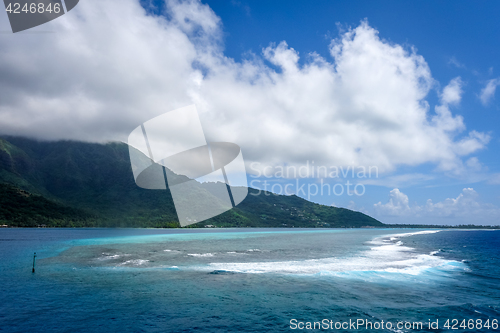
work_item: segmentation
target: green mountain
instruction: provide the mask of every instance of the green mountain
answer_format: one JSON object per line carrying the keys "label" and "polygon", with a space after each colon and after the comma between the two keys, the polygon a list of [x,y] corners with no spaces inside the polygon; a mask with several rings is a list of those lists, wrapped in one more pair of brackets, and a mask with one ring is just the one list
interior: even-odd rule
{"label": "green mountain", "polygon": [[[178,227],[179,224],[170,192],[166,190],[147,190],[138,187],[134,181],[129,160],[128,145],[121,143],[96,144],[71,141],[46,142],[16,137],[0,137],[0,223],[15,226],[38,226],[111,227]],[[196,227],[207,225],[226,227],[343,227],[384,226],[382,223],[364,214],[346,209],[319,205],[293,195],[289,196],[278,195],[249,188],[249,194],[245,200],[236,207],[218,216],[191,226]]]}

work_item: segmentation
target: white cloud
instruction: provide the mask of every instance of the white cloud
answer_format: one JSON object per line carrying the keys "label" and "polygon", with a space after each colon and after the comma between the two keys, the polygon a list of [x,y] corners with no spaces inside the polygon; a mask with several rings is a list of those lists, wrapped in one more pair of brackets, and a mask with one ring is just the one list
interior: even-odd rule
{"label": "white cloud", "polygon": [[396,188],[390,191],[390,198],[388,203],[384,204],[380,202],[374,205],[375,210],[378,214],[382,215],[397,216],[403,216],[412,214],[412,210],[409,205],[409,200],[408,196],[400,191],[400,190]]}
{"label": "white cloud", "polygon": [[421,206],[416,204],[410,205],[408,196],[395,187],[390,193],[390,200],[385,204],[378,202],[374,207],[376,214],[380,216],[388,216],[405,218],[405,222],[428,224],[429,220],[435,223],[444,224],[449,223],[450,219],[455,224],[482,224],[486,225],[493,224],[497,224],[500,217],[500,209],[494,205],[478,201],[478,193],[472,188],[464,188],[460,194],[455,198],[448,198],[440,202],[435,203],[430,199],[427,200],[426,204]]}
{"label": "white cloud", "polygon": [[483,171],[483,166],[479,161],[477,157],[472,157],[468,159],[465,164],[471,171],[478,172]]}
{"label": "white cloud", "polygon": [[494,96],[496,89],[497,86],[500,85],[500,78],[496,78],[496,79],[489,80],[486,85],[481,91],[480,96],[479,96],[483,105],[487,106],[490,102]]}
{"label": "white cloud", "polygon": [[[126,133],[149,118],[191,102],[186,96],[186,89],[195,84],[192,78],[193,70],[191,64],[197,57],[197,50],[184,30],[190,30],[189,24],[179,25],[147,15],[137,0],[123,0],[117,1],[103,0],[99,1],[84,1],[68,14],[39,28],[55,32],[48,34],[1,35],[0,40],[0,71],[0,131],[5,134],[23,135],[46,139],[76,139],[88,141],[100,141],[126,138]],[[202,22],[198,32],[202,37],[205,29],[213,29],[212,25]],[[176,12],[174,18],[185,14]],[[199,8],[194,14],[203,10]]]}
{"label": "white cloud", "polygon": [[441,96],[441,100],[444,105],[452,104],[456,105],[460,103],[462,93],[463,93],[462,87],[463,83],[460,77],[458,77],[452,80],[451,80],[449,84],[444,88],[442,93]]}
{"label": "white cloud", "polygon": [[466,215],[471,216],[480,211],[483,215],[482,206],[476,200],[478,196],[477,192],[470,188],[464,188],[457,198],[448,198],[443,201],[434,204],[431,199],[428,199],[425,206],[421,207],[422,213],[425,215],[443,216],[450,217],[454,217],[457,215]]}
{"label": "white cloud", "polygon": [[[441,102],[432,113],[425,99],[434,83],[429,67],[421,55],[381,39],[376,31],[365,22],[341,35],[330,43],[331,61],[312,53],[307,64],[299,65],[299,53],[284,42],[265,48],[260,56],[238,63],[223,55],[221,21],[208,6],[195,1],[167,1],[168,19],[147,14],[137,0],[83,1],[70,13],[45,25],[43,29],[55,30],[54,34],[1,35],[0,44],[0,133],[31,136],[46,139],[76,139],[90,141],[124,140],[130,131],[146,120],[167,111],[193,103],[197,104],[208,139],[239,143],[247,162],[258,161],[264,165],[301,165],[312,159],[318,165],[354,165],[377,166],[380,172],[395,170],[400,164],[414,166],[432,162],[445,171],[461,169],[463,157],[485,147],[489,140],[489,135],[473,131],[462,135],[466,128],[462,117],[453,115],[448,106],[460,103],[462,82],[457,77],[442,91]],[[277,72],[268,62],[281,69]],[[6,16],[0,24],[6,27]]]}

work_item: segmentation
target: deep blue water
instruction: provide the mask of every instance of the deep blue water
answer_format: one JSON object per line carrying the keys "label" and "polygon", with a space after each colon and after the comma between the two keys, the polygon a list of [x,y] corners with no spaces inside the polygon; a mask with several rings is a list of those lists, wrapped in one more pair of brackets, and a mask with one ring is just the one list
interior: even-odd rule
{"label": "deep blue water", "polygon": [[[320,322],[325,319],[332,324],[358,320],[391,323],[394,327],[375,330],[365,326],[315,331],[362,332],[500,332],[492,324],[500,319],[500,231],[474,231],[458,230],[432,231],[401,229],[292,230],[278,229],[196,229],[174,230],[132,229],[0,229],[0,332],[294,332],[292,323]],[[396,328],[398,322],[423,322],[423,329]],[[444,328],[446,319],[458,319],[455,330]],[[460,328],[463,319],[474,320],[474,328]],[[37,252],[36,273],[31,273],[33,252]],[[476,325],[488,321],[490,328],[478,330]],[[437,321],[440,329],[429,329],[428,323]]]}

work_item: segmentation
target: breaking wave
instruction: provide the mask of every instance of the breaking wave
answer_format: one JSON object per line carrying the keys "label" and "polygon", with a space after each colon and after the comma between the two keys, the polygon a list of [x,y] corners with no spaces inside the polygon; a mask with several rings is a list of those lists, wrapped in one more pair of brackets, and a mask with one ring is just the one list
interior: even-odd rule
{"label": "breaking wave", "polygon": [[459,269],[464,270],[468,267],[462,262],[444,259],[438,256],[439,251],[435,251],[430,254],[417,253],[413,248],[406,246],[401,239],[415,235],[436,233],[440,231],[424,231],[400,234],[394,234],[386,236],[378,237],[369,242],[370,249],[349,257],[334,257],[318,259],[287,261],[249,262],[214,262],[205,267],[201,266],[197,268],[212,271],[218,271],[259,274],[267,273],[311,275],[336,275],[340,276],[348,274],[373,273],[398,273],[413,276],[434,270],[434,272],[440,272]]}

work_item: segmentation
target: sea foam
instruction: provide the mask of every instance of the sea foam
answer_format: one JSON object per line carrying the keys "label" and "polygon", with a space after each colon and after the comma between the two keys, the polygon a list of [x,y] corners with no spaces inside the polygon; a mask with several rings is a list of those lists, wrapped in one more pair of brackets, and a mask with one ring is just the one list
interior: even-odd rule
{"label": "sea foam", "polygon": [[440,230],[433,230],[391,235],[378,237],[369,242],[368,245],[373,245],[368,250],[346,257],[335,257],[315,259],[288,261],[250,262],[212,262],[206,267],[199,266],[198,269],[204,269],[212,271],[229,271],[243,273],[261,274],[266,273],[311,275],[343,275],[350,273],[376,272],[381,273],[394,273],[415,276],[433,269],[441,271],[460,269],[467,269],[463,263],[444,259],[438,256],[437,250],[431,254],[424,254],[418,253],[412,248],[405,245],[401,238],[409,237],[415,235],[436,233]]}

